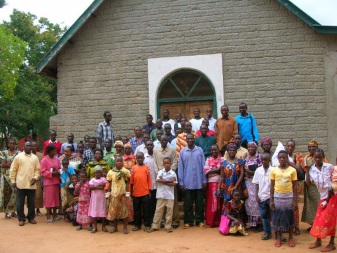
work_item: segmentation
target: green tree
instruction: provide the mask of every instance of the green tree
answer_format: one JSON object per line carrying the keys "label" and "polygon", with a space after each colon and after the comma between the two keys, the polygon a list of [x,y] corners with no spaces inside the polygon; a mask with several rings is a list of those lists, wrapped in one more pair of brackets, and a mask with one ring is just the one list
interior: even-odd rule
{"label": "green tree", "polygon": [[8,132],[19,139],[29,134],[46,136],[49,130],[49,118],[56,114],[56,83],[53,79],[38,75],[34,71],[34,67],[51,48],[64,32],[66,28],[63,28],[56,24],[52,24],[48,19],[44,18],[37,19],[35,15],[18,11],[14,9],[10,17],[10,21],[5,22],[1,25],[11,32],[15,38],[22,40],[26,43],[23,63],[20,68],[19,75],[16,80],[16,85],[14,89],[14,96],[4,99],[0,99],[0,128],[4,136]]}
{"label": "green tree", "polygon": [[24,60],[26,45],[22,40],[15,36],[8,30],[4,27],[0,25],[0,95],[2,99],[12,98],[14,95],[14,90],[17,84],[17,81],[19,77],[19,70]]}
{"label": "green tree", "polygon": [[0,0],[0,8],[4,7],[6,5],[6,1],[4,0]]}

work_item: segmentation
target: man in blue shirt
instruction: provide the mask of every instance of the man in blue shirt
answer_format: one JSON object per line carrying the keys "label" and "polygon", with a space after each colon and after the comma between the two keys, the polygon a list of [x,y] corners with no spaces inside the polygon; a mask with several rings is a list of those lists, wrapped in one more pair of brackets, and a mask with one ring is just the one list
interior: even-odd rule
{"label": "man in blue shirt", "polygon": [[240,114],[235,117],[235,119],[238,125],[238,131],[242,139],[241,145],[245,148],[247,149],[247,147],[248,143],[253,141],[257,143],[259,141],[259,137],[258,130],[255,118],[252,114],[247,113],[248,108],[246,103],[240,103],[239,108]]}
{"label": "man in blue shirt", "polygon": [[[179,184],[181,189],[184,193],[184,230],[194,225],[195,220],[196,225],[202,228],[206,227],[205,226],[204,221],[204,207],[203,198],[204,194],[203,191],[206,187],[207,180],[203,172],[203,169],[205,162],[203,151],[200,147],[196,146],[194,142],[194,135],[190,133],[186,136],[187,147],[181,150],[179,158],[178,169],[178,174]],[[195,204],[195,214],[194,216],[193,209],[193,204]]]}

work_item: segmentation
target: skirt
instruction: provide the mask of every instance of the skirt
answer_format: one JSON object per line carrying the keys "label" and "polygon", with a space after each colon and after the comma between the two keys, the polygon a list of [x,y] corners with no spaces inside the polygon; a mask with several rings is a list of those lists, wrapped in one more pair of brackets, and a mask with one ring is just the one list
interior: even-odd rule
{"label": "skirt", "polygon": [[255,184],[252,183],[252,178],[247,178],[245,181],[248,192],[248,197],[245,201],[245,205],[246,211],[248,218],[248,222],[252,227],[256,227],[260,217],[260,214],[257,201],[256,200],[256,188]]}
{"label": "skirt", "polygon": [[98,189],[91,191],[90,204],[89,203],[88,215],[95,218],[101,217],[99,218],[105,218],[107,215],[107,208],[104,190],[101,190]]}
{"label": "skirt", "polygon": [[11,213],[16,211],[16,190],[12,185],[10,181],[9,170],[2,169],[1,172],[0,194],[0,212]]}
{"label": "skirt", "polygon": [[206,197],[205,213],[205,217],[206,225],[210,226],[211,227],[218,227],[220,223],[221,213],[221,203],[219,203],[222,198],[218,198],[215,194],[217,192],[218,186],[218,182],[212,182],[207,184]]}
{"label": "skirt", "polygon": [[314,221],[317,209],[320,199],[320,195],[315,184],[310,184],[308,187],[305,183],[304,186],[304,204],[303,208],[301,221],[309,224],[312,225],[313,221]]}
{"label": "skirt", "polygon": [[337,195],[334,194],[330,199],[326,207],[321,207],[320,203],[321,203],[325,200],[320,200],[320,202],[317,209],[316,216],[313,223],[310,233],[313,236],[317,238],[324,239],[328,236],[335,236],[336,232],[336,224],[337,202]]}
{"label": "skirt", "polygon": [[275,193],[274,199],[275,209],[273,213],[272,220],[273,226],[275,231],[284,231],[288,229],[293,227],[295,225],[294,212],[292,208],[293,200],[292,192],[291,194],[279,194]]}
{"label": "skirt", "polygon": [[128,199],[124,194],[117,197],[110,196],[110,200],[108,212],[107,217],[107,219],[112,221],[118,219],[124,219],[128,217],[129,213],[129,210]]}
{"label": "skirt", "polygon": [[59,184],[55,185],[45,185],[44,188],[45,195],[44,198],[44,204],[45,208],[50,208],[59,207],[60,205],[60,188]]}
{"label": "skirt", "polygon": [[92,222],[92,218],[89,216],[88,215],[89,203],[91,202],[87,201],[78,201],[78,207],[76,219],[76,222],[81,225],[86,226],[91,224]]}

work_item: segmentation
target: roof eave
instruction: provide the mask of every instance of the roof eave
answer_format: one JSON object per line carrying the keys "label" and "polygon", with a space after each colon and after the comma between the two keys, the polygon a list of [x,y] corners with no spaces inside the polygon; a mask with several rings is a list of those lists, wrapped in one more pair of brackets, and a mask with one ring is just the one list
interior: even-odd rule
{"label": "roof eave", "polygon": [[93,14],[105,0],[95,0],[75,22],[64,34],[59,40],[52,48],[36,66],[36,72],[41,74],[50,76],[56,78],[57,67],[55,58],[58,54],[77,32]]}
{"label": "roof eave", "polygon": [[310,27],[316,31],[316,32],[326,34],[337,34],[337,26],[328,26],[322,25],[303,11],[289,0],[279,0],[277,1],[281,4],[295,15],[304,22]]}

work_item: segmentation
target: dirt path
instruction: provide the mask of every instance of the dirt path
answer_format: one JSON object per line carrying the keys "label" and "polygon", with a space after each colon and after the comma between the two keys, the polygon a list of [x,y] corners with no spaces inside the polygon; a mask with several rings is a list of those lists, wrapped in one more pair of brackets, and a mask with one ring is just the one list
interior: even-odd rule
{"label": "dirt path", "polygon": [[[127,253],[131,252],[140,253],[149,253],[156,252],[167,253],[218,252],[228,252],[232,253],[239,252],[308,252],[308,244],[314,240],[305,230],[308,226],[305,223],[300,225],[301,231],[301,235],[295,237],[296,244],[296,248],[289,248],[286,243],[280,248],[275,248],[274,244],[274,240],[262,241],[260,238],[263,232],[259,233],[250,232],[248,236],[223,236],[219,234],[217,228],[212,228],[202,229],[193,227],[185,231],[180,227],[172,233],[167,233],[163,230],[149,234],[143,231],[131,232],[132,226],[129,226],[130,234],[125,235],[120,232],[114,234],[104,233],[99,230],[96,234],[92,234],[84,229],[81,231],[76,231],[74,226],[60,222],[52,224],[46,224],[44,215],[36,218],[38,225],[27,224],[23,227],[19,227],[17,219],[5,220],[4,214],[0,214],[0,234],[2,235],[0,241],[0,253],[53,253],[66,252],[83,253],[90,252],[113,253],[120,252]],[[321,252],[317,249],[309,252]]]}

